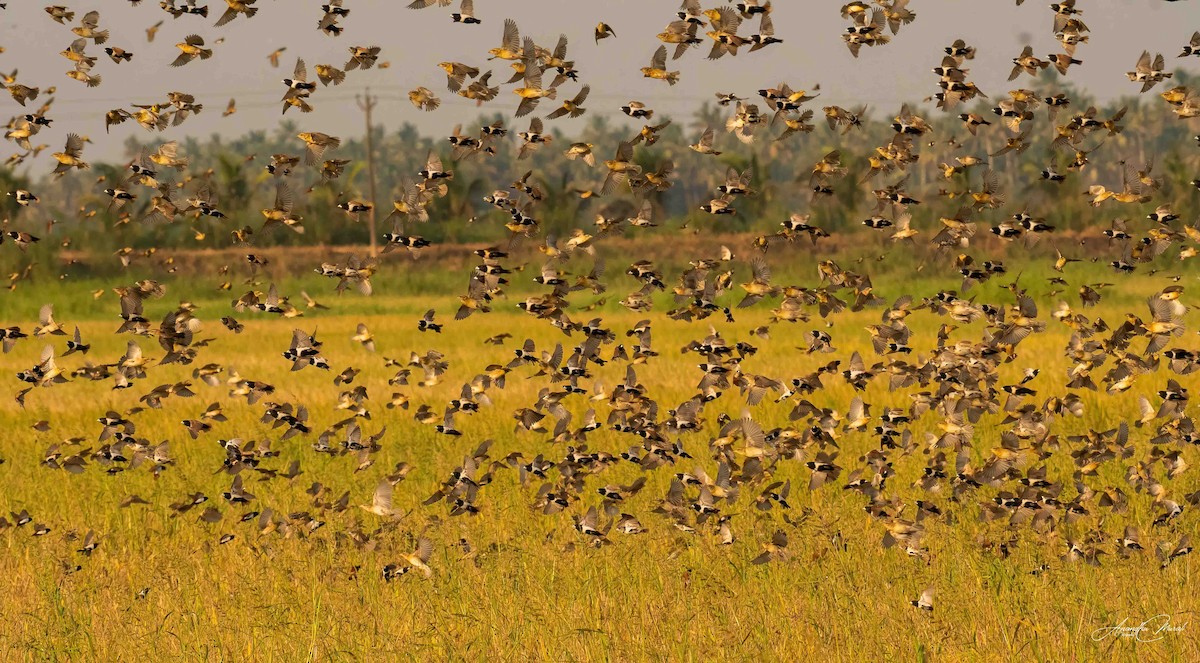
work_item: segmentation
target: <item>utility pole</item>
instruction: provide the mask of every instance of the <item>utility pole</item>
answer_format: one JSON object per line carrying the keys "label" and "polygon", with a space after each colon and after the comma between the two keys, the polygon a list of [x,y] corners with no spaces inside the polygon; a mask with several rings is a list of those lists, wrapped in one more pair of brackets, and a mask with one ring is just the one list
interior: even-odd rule
{"label": "utility pole", "polygon": [[372,112],[377,102],[377,98],[372,97],[367,87],[364,95],[360,97],[356,95],[359,107],[364,111],[366,127],[365,144],[367,155],[367,162],[371,208],[368,215],[368,219],[370,242],[370,255],[373,259],[377,254],[376,237],[376,217],[377,197],[376,189],[375,156],[373,145]]}

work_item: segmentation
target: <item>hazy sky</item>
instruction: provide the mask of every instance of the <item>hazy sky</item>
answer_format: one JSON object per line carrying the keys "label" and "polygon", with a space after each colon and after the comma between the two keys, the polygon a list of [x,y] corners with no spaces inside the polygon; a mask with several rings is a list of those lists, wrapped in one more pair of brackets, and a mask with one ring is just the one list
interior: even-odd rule
{"label": "hazy sky", "polygon": [[[19,68],[21,84],[58,88],[54,127],[38,137],[58,148],[68,130],[89,135],[96,142],[85,152],[90,158],[115,157],[128,135],[150,136],[132,121],[104,134],[103,113],[112,108],[162,100],[168,91],[190,92],[206,105],[204,113],[161,135],[164,139],[217,132],[233,137],[251,129],[273,129],[280,119],[281,82],[301,55],[312,69],[317,62],[344,65],[351,45],[380,45],[391,68],[351,73],[341,87],[320,89],[311,99],[317,111],[304,117],[293,109],[287,114],[304,128],[342,136],[361,134],[362,119],[353,97],[368,86],[381,97],[376,121],[393,128],[408,120],[430,133],[445,134],[457,123],[474,119],[482,111],[512,112],[518,99],[507,86],[496,101],[481,107],[448,91],[437,62],[449,60],[497,69],[493,79],[507,80],[509,62],[486,62],[486,50],[499,44],[504,17],[511,17],[540,44],[552,47],[560,32],[570,38],[569,56],[593,91],[586,105],[590,113],[619,114],[618,107],[631,99],[643,100],[661,112],[683,118],[718,89],[752,97],[756,89],[783,82],[804,90],[819,82],[822,94],[814,106],[864,103],[893,113],[901,101],[923,98],[938,90],[932,68],[940,62],[942,48],[958,37],[979,48],[969,78],[994,99],[1031,79],[1006,82],[1012,59],[1029,42],[1040,57],[1060,50],[1052,34],[1052,15],[1046,0],[1030,0],[1018,8],[1012,0],[911,0],[918,17],[886,46],[864,49],[855,60],[839,37],[847,22],[838,15],[842,0],[774,0],[774,24],[783,45],[707,62],[708,43],[668,66],[683,73],[677,86],[640,77],[658,43],[654,36],[676,15],[676,0],[476,0],[476,13],[483,25],[456,25],[449,18],[455,7],[407,10],[401,0],[345,0],[350,11],[341,37],[327,37],[316,30],[322,0],[260,0],[258,17],[213,28],[225,2],[208,0],[212,16],[173,19],[151,0],[134,7],[126,0],[101,0],[70,4],[79,18],[90,9],[101,11],[101,27],[111,30],[109,44],[135,52],[133,63],[115,65],[93,44],[87,51],[102,58],[93,72],[102,75],[104,84],[92,90],[65,76],[72,63],[58,55],[76,37],[42,11],[47,2],[11,0],[0,14],[0,70]],[[1200,0],[1080,0],[1092,39],[1075,54],[1085,63],[1070,70],[1070,79],[1103,99],[1138,92],[1125,76],[1143,49],[1164,52],[1170,69],[1200,69],[1200,58],[1174,58],[1200,24]],[[178,53],[174,45],[193,32],[216,44],[214,58],[177,68],[168,66]],[[419,112],[408,103],[406,92],[421,84],[440,94],[444,106],[434,113]],[[612,25],[618,37],[594,44],[591,31],[600,19]],[[265,56],[281,45],[289,47],[278,70],[270,67]],[[153,43],[146,43],[145,27],[166,20]],[[238,99],[238,113],[226,119],[220,115],[230,97]],[[554,122],[568,134],[587,118]],[[35,174],[49,169],[48,155],[31,165]],[[0,102],[13,115],[21,110],[6,94]],[[743,35],[757,31],[757,18],[739,30]],[[578,86],[569,82],[560,92],[573,95]],[[537,115],[554,108],[545,100]]]}

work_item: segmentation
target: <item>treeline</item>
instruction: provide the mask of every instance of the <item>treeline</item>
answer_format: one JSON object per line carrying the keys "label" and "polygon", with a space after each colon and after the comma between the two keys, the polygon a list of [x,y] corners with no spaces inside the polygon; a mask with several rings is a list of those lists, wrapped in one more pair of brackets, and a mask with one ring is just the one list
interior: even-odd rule
{"label": "treeline", "polygon": [[[1023,125],[1029,146],[1023,153],[989,157],[1013,137],[992,112],[996,96],[946,114],[925,104],[913,107],[933,128],[913,144],[921,159],[908,166],[906,189],[924,203],[911,209],[915,224],[927,224],[962,204],[948,193],[979,187],[984,168],[992,168],[1009,205],[980,216],[991,222],[1023,209],[1064,230],[1108,223],[1113,217],[1142,215],[1164,202],[1189,211],[1200,201],[1192,180],[1200,176],[1200,152],[1188,122],[1177,119],[1156,92],[1119,100],[1097,109],[1102,120],[1127,106],[1120,133],[1099,132],[1068,151],[1051,149],[1056,127],[1096,103],[1086,94],[1048,75],[1035,85],[1041,97],[1063,91],[1072,101],[1052,122],[1044,105]],[[826,126],[820,97],[805,105],[814,111],[814,131],[775,141],[784,124],[770,125],[770,111],[760,99],[753,99],[768,118],[752,143],[742,143],[724,127],[735,108],[706,102],[690,118],[673,118],[653,146],[638,145],[633,159],[647,172],[673,163],[673,187],[649,195],[655,218],[666,229],[716,223],[731,230],[772,232],[791,213],[812,213],[812,222],[834,233],[855,230],[875,209],[871,190],[897,181],[903,174],[895,172],[863,181],[872,154],[895,136],[889,125],[897,109],[872,109],[861,127],[844,134]],[[0,171],[0,189],[34,189],[43,200],[37,208],[19,208],[9,196],[2,203],[10,223],[36,235],[48,219],[56,220],[55,237],[94,251],[230,246],[232,230],[249,226],[258,233],[264,219],[260,211],[273,205],[277,179],[264,169],[273,154],[303,155],[303,144],[295,135],[310,128],[289,117],[272,131],[255,130],[236,138],[221,136],[181,141],[180,153],[191,161],[188,169],[175,177],[186,180],[177,200],[208,182],[226,219],[182,215],[171,224],[144,221],[153,190],[131,186],[139,199],[118,212],[102,190],[128,178],[127,163],[170,139],[170,134],[130,137],[123,162],[92,164],[92,169],[56,179],[34,172]],[[614,219],[633,216],[641,203],[627,188],[607,197],[582,197],[581,191],[599,191],[606,170],[601,162],[638,129],[594,113],[578,135],[566,136],[547,122],[554,139],[521,161],[517,133],[526,129],[529,121],[505,119],[510,134],[496,143],[496,153],[453,162],[447,136],[422,135],[411,125],[374,129],[379,219],[387,216],[404,183],[415,181],[429,151],[438,153],[456,176],[447,182],[448,194],[429,205],[430,222],[414,231],[433,241],[491,241],[503,236],[506,216],[482,200],[532,170],[530,181],[545,194],[534,210],[544,232],[561,235],[579,227],[589,228],[598,213]],[[340,200],[369,198],[364,137],[343,135],[341,146],[324,157],[351,160],[339,178],[323,183],[316,170],[301,164],[287,180],[297,195],[296,212],[303,217],[303,235],[278,226],[254,238],[259,245],[364,244],[369,240],[366,222],[356,223],[335,206]],[[1140,169],[1153,161],[1153,177],[1163,180],[1152,201],[1139,206],[1110,203],[1096,210],[1084,192],[1091,183],[1121,190],[1125,161]],[[754,195],[737,199],[735,215],[712,217],[697,209],[714,196],[728,169],[751,171]],[[839,150],[847,173],[829,196],[813,197],[809,179],[813,165],[831,150]],[[700,155],[688,147],[707,126],[716,129],[718,156]],[[563,155],[572,142],[592,143],[597,161],[595,168]],[[946,178],[942,166],[966,155],[989,163]],[[972,136],[956,114],[975,112],[994,122]],[[1063,183],[1048,182],[1039,175],[1048,165],[1067,176]],[[462,133],[478,136],[479,127],[503,118],[483,115]],[[1079,149],[1086,153],[1087,165],[1081,169],[1067,168]],[[1195,85],[1180,73],[1177,85]],[[660,124],[669,118],[654,116],[648,123]],[[379,233],[390,231],[390,224],[380,224]]]}

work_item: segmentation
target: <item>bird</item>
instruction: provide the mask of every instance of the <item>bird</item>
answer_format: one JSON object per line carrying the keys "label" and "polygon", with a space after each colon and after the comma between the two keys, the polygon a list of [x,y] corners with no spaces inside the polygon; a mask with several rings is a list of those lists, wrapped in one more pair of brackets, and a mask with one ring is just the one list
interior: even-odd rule
{"label": "bird", "polygon": [[269,53],[267,59],[271,66],[277,68],[280,66],[280,57],[288,48],[284,46],[276,49]]}
{"label": "bird", "polygon": [[11,196],[17,204],[23,207],[26,207],[32,204],[36,204],[41,201],[38,197],[29,191],[24,189],[17,189],[17,190],[9,192],[5,195]]}
{"label": "bird", "polygon": [[460,23],[466,25],[478,25],[483,22],[474,16],[474,4],[473,0],[461,0],[458,12],[452,13],[451,18],[454,23]]}
{"label": "bird", "polygon": [[368,70],[374,67],[382,50],[379,46],[354,46],[349,48],[351,54],[350,58],[342,68],[346,71],[359,70]]}
{"label": "bird", "polygon": [[225,0],[227,6],[224,12],[214,25],[218,27],[224,26],[234,20],[239,16],[243,16],[249,19],[254,17],[258,13],[258,8],[254,6],[258,0]]}
{"label": "bird", "polygon": [[433,573],[429,564],[432,554],[433,548],[433,544],[431,540],[425,537],[421,537],[417,539],[416,549],[412,552],[403,556],[404,561],[412,568],[418,569],[426,578],[432,577]]}
{"label": "bird", "polygon": [[307,149],[305,158],[307,164],[312,165],[319,163],[327,149],[340,147],[341,141],[339,138],[318,132],[303,132],[297,135],[305,144]]}
{"label": "bird", "polygon": [[328,64],[317,64],[314,68],[319,80],[324,86],[335,85],[340,85],[345,79],[346,75],[344,71]]}
{"label": "bird", "polygon": [[710,127],[704,130],[695,144],[689,146],[689,148],[701,154],[706,154],[714,156],[719,156],[722,152],[713,149],[713,144],[715,141],[715,131]]}
{"label": "bird", "polygon": [[1143,51],[1136,64],[1135,70],[1127,73],[1128,80],[1143,84],[1141,92],[1145,92],[1153,88],[1156,84],[1172,77],[1173,73],[1163,71],[1165,64],[1162,54],[1156,54],[1152,59],[1149,51]]}
{"label": "bird", "polygon": [[1182,57],[1200,56],[1200,31],[1195,31],[1191,37],[1188,44],[1183,47],[1180,53],[1177,57],[1184,58]]}
{"label": "bird", "polygon": [[934,592],[933,588],[924,589],[918,599],[909,601],[911,605],[925,611],[932,612],[933,610],[933,602]]}
{"label": "bird", "polygon": [[417,108],[428,112],[436,110],[441,104],[441,100],[429,89],[422,87],[418,87],[408,93],[409,99],[413,106]]}
{"label": "bird", "polygon": [[535,63],[526,66],[523,77],[523,83],[521,87],[517,87],[512,91],[521,99],[514,117],[522,117],[529,114],[535,109],[542,98],[556,99],[557,91],[554,87],[544,88],[542,78],[543,70]]}
{"label": "bird", "polygon": [[150,27],[146,28],[146,35],[148,43],[152,43],[154,40],[158,30],[163,25],[164,21],[161,20],[156,23]]}
{"label": "bird", "polygon": [[564,101],[560,107],[547,114],[547,119],[556,119],[568,115],[572,118],[580,117],[587,110],[582,107],[590,91],[590,86],[584,84],[574,98]]}
{"label": "bird", "polygon": [[402,515],[393,510],[392,504],[393,490],[392,484],[386,479],[381,479],[378,483],[372,497],[372,501],[370,505],[360,505],[360,508],[380,517],[392,519],[398,518]]}
{"label": "bird", "polygon": [[[80,26],[72,28],[71,31],[78,36],[84,39],[90,39],[97,45],[104,44],[107,40],[110,32],[106,30],[98,30],[100,15],[98,11],[89,11],[80,20]],[[73,16],[72,12],[61,12],[62,17],[69,21],[68,15]],[[59,12],[49,12],[53,16]],[[55,7],[49,7],[47,10],[53,9]]]}
{"label": "bird", "polygon": [[117,47],[106,47],[104,51],[114,63],[119,64],[122,62],[132,62],[133,53],[124,49]]}
{"label": "bird", "polygon": [[52,174],[56,176],[61,176],[73,169],[83,170],[90,168],[90,164],[82,160],[83,140],[78,134],[69,133],[63,151],[52,155],[57,162],[56,166]]}
{"label": "bird", "polygon": [[426,311],[419,321],[417,327],[419,331],[430,331],[438,333],[441,333],[442,329],[442,325],[434,322],[435,311],[432,309]]}
{"label": "bird", "polygon": [[356,333],[351,339],[358,342],[368,351],[375,352],[376,347],[374,338],[365,324],[359,323],[356,329]]}
{"label": "bird", "polygon": [[679,81],[680,75],[680,71],[668,71],[666,67],[666,48],[664,44],[658,48],[651,58],[650,65],[641,69],[644,78],[648,78],[666,81],[669,85],[673,86]]}
{"label": "bird", "polygon": [[180,50],[180,54],[176,58],[170,65],[174,67],[179,67],[187,64],[197,59],[206,60],[213,56],[213,50],[204,48],[205,42],[203,38],[193,34],[186,37],[183,41],[176,44],[176,48]]}
{"label": "bird", "polygon": [[288,88],[283,99],[285,100],[301,97],[306,97],[316,89],[316,83],[307,81],[307,69],[306,64],[302,58],[297,58],[292,77],[283,79],[282,83]]}

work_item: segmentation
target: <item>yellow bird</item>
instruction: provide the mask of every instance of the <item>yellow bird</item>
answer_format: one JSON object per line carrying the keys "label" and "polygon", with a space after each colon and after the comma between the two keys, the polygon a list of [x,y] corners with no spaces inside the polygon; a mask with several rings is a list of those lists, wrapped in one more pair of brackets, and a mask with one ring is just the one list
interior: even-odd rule
{"label": "yellow bird", "polygon": [[641,68],[643,77],[667,81],[669,85],[674,85],[679,81],[680,71],[671,72],[666,70],[666,46],[660,46],[655,52],[651,60],[650,66]]}
{"label": "yellow bird", "polygon": [[524,57],[524,52],[520,45],[519,30],[514,20],[510,18],[505,20],[501,44],[500,46],[489,50],[490,59],[519,60]]}
{"label": "yellow bird", "polygon": [[213,50],[204,48],[205,42],[202,37],[193,34],[186,37],[184,41],[176,44],[176,46],[181,52],[177,58],[170,65],[176,67],[182,66],[187,64],[198,58],[204,60],[211,58],[213,54]]}

